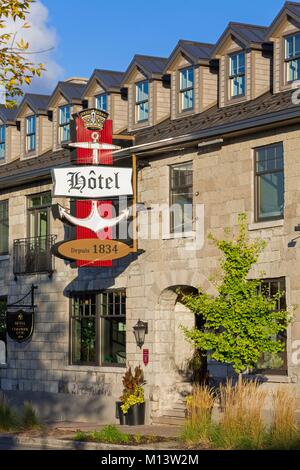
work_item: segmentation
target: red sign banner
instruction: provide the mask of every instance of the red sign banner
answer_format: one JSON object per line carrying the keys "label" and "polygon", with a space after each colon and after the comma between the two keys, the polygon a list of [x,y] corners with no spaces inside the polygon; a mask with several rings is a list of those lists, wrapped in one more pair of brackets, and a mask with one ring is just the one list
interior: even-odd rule
{"label": "red sign banner", "polygon": [[[76,142],[92,142],[97,141],[100,143],[112,144],[112,120],[106,120],[101,131],[89,130],[85,128],[83,120],[78,115],[76,118]],[[112,240],[112,229],[107,228],[97,237],[95,233],[88,229],[78,226],[76,229],[76,240],[89,239],[95,239]],[[95,164],[95,151],[90,149],[77,148],[77,165]],[[76,217],[85,218],[90,214],[92,207],[92,201],[78,200],[76,203]],[[96,150],[96,156],[99,165],[109,165],[113,164],[112,150]],[[111,201],[99,201],[98,204],[99,212],[102,217],[112,218],[113,214]],[[108,267],[112,266],[112,260],[107,261],[95,261],[91,262],[83,261],[77,261],[77,267]]]}

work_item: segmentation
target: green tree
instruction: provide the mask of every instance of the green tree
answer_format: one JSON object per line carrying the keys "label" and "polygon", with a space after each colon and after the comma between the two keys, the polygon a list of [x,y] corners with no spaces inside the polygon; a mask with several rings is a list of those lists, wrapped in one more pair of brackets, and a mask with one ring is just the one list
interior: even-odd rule
{"label": "green tree", "polygon": [[282,341],[273,339],[281,332],[285,331],[290,321],[290,314],[286,311],[276,311],[276,304],[279,298],[283,296],[283,291],[272,297],[268,297],[264,291],[260,280],[248,280],[248,276],[251,269],[257,262],[260,254],[265,248],[265,243],[259,238],[250,243],[248,236],[246,215],[242,214],[239,218],[239,232],[237,236],[229,240],[217,240],[210,235],[210,238],[223,255],[220,265],[222,270],[222,278],[217,285],[218,295],[214,297],[199,291],[197,295],[183,295],[183,301],[188,308],[196,314],[202,316],[205,323],[203,330],[183,328],[187,339],[193,344],[195,348],[210,354],[211,358],[222,363],[231,364],[238,374],[256,366],[263,353],[277,354],[285,349]]}
{"label": "green tree", "polygon": [[43,64],[34,64],[30,59],[31,53],[29,49],[29,43],[22,38],[17,38],[19,31],[12,33],[9,32],[9,22],[21,21],[20,29],[30,28],[30,25],[25,21],[30,11],[30,6],[35,0],[1,0],[0,5],[0,86],[6,93],[6,106],[13,107],[16,103],[16,97],[24,95],[22,88],[24,84],[30,85],[31,81],[34,76],[40,76],[44,69]]}

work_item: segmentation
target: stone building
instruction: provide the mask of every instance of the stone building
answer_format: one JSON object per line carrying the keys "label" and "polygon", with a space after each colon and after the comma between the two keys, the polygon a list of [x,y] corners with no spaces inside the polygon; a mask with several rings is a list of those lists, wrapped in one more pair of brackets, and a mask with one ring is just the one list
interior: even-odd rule
{"label": "stone building", "polygon": [[[215,293],[209,280],[218,265],[218,251],[207,242],[207,233],[222,237],[224,228],[237,226],[238,215],[243,212],[248,215],[250,237],[266,239],[267,247],[250,276],[263,279],[271,292],[286,291],[280,306],[295,307],[294,320],[284,337],[287,350],[278,358],[264,357],[256,370],[270,388],[282,384],[294,384],[300,400],[300,370],[298,349],[300,338],[300,282],[299,273],[300,247],[295,230],[300,221],[300,156],[300,119],[299,92],[295,82],[300,80],[300,3],[287,2],[269,27],[230,23],[215,45],[180,40],[169,58],[136,55],[124,73],[96,69],[90,80],[75,78],[59,83],[51,96],[26,94],[17,111],[0,108],[0,389],[16,402],[30,399],[48,419],[114,420],[115,403],[120,395],[125,364],[143,364],[143,354],[136,344],[132,328],[140,318],[149,324],[143,348],[149,349],[149,364],[145,367],[148,422],[177,421],[181,415],[183,398],[191,386],[187,363],[193,353],[183,337],[181,325],[194,326],[198,320],[181,304],[178,288],[193,291],[200,287],[204,292]],[[115,162],[128,162],[133,152],[138,158],[138,200],[151,210],[139,214],[138,223],[140,252],[113,263],[112,267],[75,267],[50,255],[51,244],[69,237],[68,229],[50,215],[53,202],[67,203],[52,198],[51,169],[68,165],[71,153],[61,145],[70,140],[70,122],[72,114],[92,105],[107,112],[114,123],[114,141],[122,144],[122,149],[115,154]],[[38,287],[35,293],[36,312],[34,333],[30,341],[20,344],[7,337],[5,329],[6,305],[16,302],[29,291],[33,284]],[[211,378],[221,379],[232,373],[231,367],[209,361],[208,367]]]}

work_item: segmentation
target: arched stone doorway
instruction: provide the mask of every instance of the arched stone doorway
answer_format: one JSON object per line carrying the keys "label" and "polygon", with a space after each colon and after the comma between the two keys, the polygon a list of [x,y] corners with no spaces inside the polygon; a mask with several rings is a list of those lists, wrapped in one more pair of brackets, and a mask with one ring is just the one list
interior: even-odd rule
{"label": "arched stone doorway", "polygon": [[[192,387],[193,371],[191,368],[191,360],[194,353],[194,349],[185,338],[182,326],[189,328],[197,327],[201,327],[201,319],[192,312],[183,304],[181,292],[186,293],[196,293],[197,289],[194,287],[182,285],[167,287],[161,293],[157,307],[155,327],[155,341],[157,357],[157,364],[155,381],[156,383],[156,394],[159,404],[157,411],[158,416],[163,414],[173,405],[184,401],[185,397],[191,392]],[[203,364],[205,368],[208,365]]]}

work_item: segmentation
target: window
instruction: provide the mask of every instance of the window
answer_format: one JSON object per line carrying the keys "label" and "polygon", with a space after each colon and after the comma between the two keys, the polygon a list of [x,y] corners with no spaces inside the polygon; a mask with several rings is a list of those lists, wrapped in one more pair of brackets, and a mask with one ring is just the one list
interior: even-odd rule
{"label": "window", "polygon": [[51,206],[52,202],[51,193],[45,193],[41,194],[35,195],[28,198],[28,205],[29,227],[29,238],[38,237],[48,237],[50,230],[50,216]]}
{"label": "window", "polygon": [[101,94],[97,96],[96,97],[96,108],[105,112],[107,112],[107,95],[105,94]]}
{"label": "window", "polygon": [[[264,353],[261,358],[256,368],[256,372],[262,373],[287,375],[287,352],[286,348],[287,338],[286,332],[282,332],[273,340],[281,340],[285,345],[285,350],[280,353],[275,355],[270,353]],[[260,287],[261,291],[265,293],[269,297],[273,297],[280,292],[284,294],[278,301],[276,311],[286,310],[286,297],[285,293],[286,287],[284,277],[279,279],[263,280]]]}
{"label": "window", "polygon": [[282,143],[265,147],[257,149],[255,153],[256,155],[256,207],[256,221],[262,221],[282,219],[284,215],[284,163],[283,146]]}
{"label": "window", "polygon": [[193,67],[182,69],[179,73],[180,75],[180,110],[185,111],[193,109],[194,103],[194,71]]}
{"label": "window", "polygon": [[70,106],[66,105],[59,108],[59,141],[62,142],[66,142],[70,140]]}
{"label": "window", "polygon": [[192,163],[185,163],[187,164],[172,165],[170,168],[170,192],[171,214],[171,233],[184,233],[192,231],[193,225],[193,176]]}
{"label": "window", "polygon": [[7,354],[6,347],[7,343],[6,324],[7,299],[2,297],[0,299],[0,366],[6,364],[7,360]]}
{"label": "window", "polygon": [[9,223],[8,204],[8,200],[5,200],[0,202],[0,255],[3,255],[8,254],[8,249],[9,229]]}
{"label": "window", "polygon": [[142,81],[136,84],[136,121],[139,122],[147,121],[148,120],[149,112],[149,90],[148,81]]}
{"label": "window", "polygon": [[36,147],[36,116],[34,115],[26,118],[26,151],[27,153],[35,151]]}
{"label": "window", "polygon": [[291,82],[300,79],[300,34],[296,34],[288,37],[285,40],[285,52],[286,74],[286,81]]}
{"label": "window", "polygon": [[231,55],[229,59],[230,64],[229,71],[230,93],[231,98],[240,97],[245,95],[245,52],[235,54]]}
{"label": "window", "polygon": [[1,160],[5,159],[5,155],[6,137],[6,127],[3,125],[1,125],[0,128],[0,160]]}
{"label": "window", "polygon": [[75,295],[72,300],[71,309],[71,363],[81,365],[107,365],[124,366],[126,363],[126,295],[125,291],[106,291],[99,294],[91,294]]}

